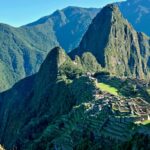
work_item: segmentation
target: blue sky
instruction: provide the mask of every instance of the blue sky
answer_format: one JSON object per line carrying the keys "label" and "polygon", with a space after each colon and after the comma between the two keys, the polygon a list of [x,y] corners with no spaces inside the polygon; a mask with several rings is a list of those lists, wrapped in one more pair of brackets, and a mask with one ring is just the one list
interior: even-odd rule
{"label": "blue sky", "polygon": [[121,1],[122,0],[0,0],[0,23],[6,23],[16,27],[19,26],[32,22],[46,15],[48,15],[55,11],[55,10],[64,8],[68,6],[72,6],[89,7],[96,7],[98,8],[103,6],[109,3]]}

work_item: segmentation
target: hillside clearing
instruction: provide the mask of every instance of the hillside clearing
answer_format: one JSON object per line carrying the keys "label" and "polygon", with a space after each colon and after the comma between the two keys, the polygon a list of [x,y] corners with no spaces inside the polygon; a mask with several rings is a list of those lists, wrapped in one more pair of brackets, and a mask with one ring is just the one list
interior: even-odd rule
{"label": "hillside clearing", "polygon": [[118,91],[116,88],[104,83],[97,83],[97,87],[101,90],[109,93],[116,96],[119,96]]}

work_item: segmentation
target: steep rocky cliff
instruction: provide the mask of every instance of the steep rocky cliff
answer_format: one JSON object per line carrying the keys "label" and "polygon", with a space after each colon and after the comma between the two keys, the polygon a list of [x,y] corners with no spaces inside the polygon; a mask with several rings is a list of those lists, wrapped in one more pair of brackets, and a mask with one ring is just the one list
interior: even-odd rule
{"label": "steep rocky cliff", "polygon": [[[29,143],[32,138],[38,138],[38,136],[42,134],[43,130],[56,118],[60,115],[67,114],[72,108],[74,104],[79,104],[83,101],[88,101],[92,99],[93,95],[92,95],[95,88],[95,84],[86,77],[81,77],[81,75],[86,73],[86,63],[85,59],[78,58],[78,61],[74,62],[67,55],[63,49],[56,47],[49,53],[46,59],[43,63],[38,73],[34,75],[24,79],[19,82],[11,89],[7,91],[0,94],[0,139],[0,143],[6,145],[6,148],[12,148],[15,144],[18,148],[24,149],[28,140]],[[91,72],[96,65],[95,72],[101,66],[97,66],[98,64],[95,59],[95,62],[87,63],[92,67]],[[87,58],[92,60],[94,56],[90,55]]]}
{"label": "steep rocky cliff", "polygon": [[87,32],[85,34],[78,48],[72,51],[70,54],[73,58],[76,55],[81,55],[85,52],[91,52],[97,59],[101,66],[105,68],[113,74],[115,75],[122,76],[130,76],[140,78],[150,78],[150,72],[149,74],[150,67],[149,63],[150,59],[150,38],[145,35],[144,33],[136,32],[133,27],[129,24],[127,20],[123,18],[123,17],[117,6],[113,5],[108,5],[102,9],[100,13],[96,16],[89,28]]}

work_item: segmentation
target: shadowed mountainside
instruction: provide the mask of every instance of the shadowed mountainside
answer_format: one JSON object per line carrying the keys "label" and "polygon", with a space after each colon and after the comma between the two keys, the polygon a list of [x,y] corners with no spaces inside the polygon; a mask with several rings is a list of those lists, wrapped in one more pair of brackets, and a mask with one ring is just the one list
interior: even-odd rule
{"label": "shadowed mountainside", "polygon": [[[100,9],[90,8],[88,9],[76,7],[68,7],[62,10],[58,10],[51,15],[42,18],[34,22],[19,28],[15,28],[4,24],[0,24],[0,80],[1,84],[0,87],[0,91],[3,91],[9,88],[20,79],[30,75],[38,71],[39,67],[43,61],[49,50],[54,47],[59,45],[64,48],[67,52],[77,47],[93,18],[97,14]],[[137,31],[141,31],[150,36],[149,26],[150,10],[149,11],[150,1],[148,0],[128,0],[124,2],[117,3],[122,12],[124,17],[128,19],[128,20],[133,26]],[[145,63],[141,62],[145,69],[144,68],[144,73],[148,72],[147,71],[146,66],[147,61],[149,65],[148,57]],[[147,38],[141,34],[137,36],[139,40],[143,39],[142,41]],[[148,45],[146,41],[142,43],[143,46]],[[134,70],[134,74],[138,74]],[[140,71],[141,75],[143,71]],[[127,74],[133,74],[128,72]]]}
{"label": "shadowed mountainside", "polygon": [[[0,94],[0,119],[1,117],[0,126],[0,142],[7,146],[5,148],[11,148],[15,145],[24,149],[28,145],[22,143],[24,138],[28,139],[31,134],[36,132],[41,134],[44,129],[45,129],[49,122],[53,121],[57,116],[65,114],[69,112],[75,104],[79,104],[83,101],[89,101],[93,96],[92,94],[95,88],[94,83],[90,81],[87,77],[76,78],[86,72],[86,64],[85,57],[91,60],[95,57],[89,54],[85,54],[83,58],[78,58],[78,62],[74,62],[68,57],[65,51],[60,48],[56,47],[49,53],[46,59],[43,63],[38,73],[34,75],[24,79],[19,82],[11,89],[7,91]],[[100,66],[98,64],[95,59],[94,64],[92,63],[94,62],[88,63],[87,69],[90,64],[92,71],[94,67],[96,71],[100,70]],[[36,127],[37,131],[28,131],[35,127]],[[12,109],[16,107],[18,109]]]}
{"label": "shadowed mountainside", "polygon": [[69,7],[62,10],[58,10],[51,15],[42,18],[35,22],[19,28],[15,28],[4,24],[0,24],[0,84],[0,91],[3,91],[9,88],[16,82],[21,79],[25,77],[33,74],[38,71],[39,67],[45,58],[49,50],[56,46],[60,45],[68,51],[76,47],[78,44],[83,34],[84,34],[92,20],[99,10],[100,9],[87,9],[75,7]]}

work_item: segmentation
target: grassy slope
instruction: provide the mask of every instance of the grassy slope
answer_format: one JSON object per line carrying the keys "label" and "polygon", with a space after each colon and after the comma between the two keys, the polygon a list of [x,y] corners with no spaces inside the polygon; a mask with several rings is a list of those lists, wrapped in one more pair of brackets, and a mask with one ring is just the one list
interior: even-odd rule
{"label": "grassy slope", "polygon": [[142,124],[145,125],[150,125],[150,120],[145,120],[147,121],[143,121]]}
{"label": "grassy slope", "polygon": [[117,96],[119,95],[118,92],[118,90],[116,88],[104,83],[97,83],[97,87],[101,90],[109,93]]}

